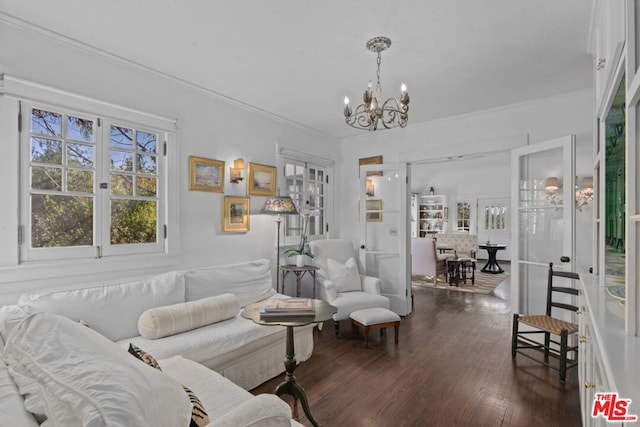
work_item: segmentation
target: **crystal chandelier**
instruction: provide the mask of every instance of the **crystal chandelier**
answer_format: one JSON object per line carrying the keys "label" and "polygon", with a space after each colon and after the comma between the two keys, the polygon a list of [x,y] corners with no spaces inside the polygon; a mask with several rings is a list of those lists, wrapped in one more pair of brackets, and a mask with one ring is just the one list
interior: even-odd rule
{"label": "crystal chandelier", "polygon": [[354,128],[374,131],[378,129],[390,129],[398,126],[403,127],[407,126],[409,103],[410,99],[405,84],[401,84],[401,95],[399,101],[394,98],[390,98],[383,102],[382,99],[382,91],[380,79],[381,52],[387,49],[391,46],[391,40],[387,37],[374,37],[366,43],[367,50],[377,53],[377,81],[374,93],[371,80],[363,95],[363,104],[358,105],[354,113],[349,104],[349,99],[345,96],[344,101],[345,105],[344,110],[345,122]]}

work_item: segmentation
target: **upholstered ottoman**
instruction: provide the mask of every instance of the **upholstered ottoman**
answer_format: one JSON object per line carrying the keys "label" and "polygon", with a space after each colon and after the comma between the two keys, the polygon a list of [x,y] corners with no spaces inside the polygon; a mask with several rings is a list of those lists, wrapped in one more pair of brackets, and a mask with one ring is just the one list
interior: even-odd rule
{"label": "upholstered ottoman", "polygon": [[364,328],[365,342],[365,347],[369,347],[368,333],[370,329],[380,329],[381,337],[386,327],[394,326],[395,336],[395,344],[398,345],[398,338],[400,322],[400,316],[397,314],[385,308],[370,308],[355,311],[350,314],[352,325],[352,333],[356,333],[356,326]]}

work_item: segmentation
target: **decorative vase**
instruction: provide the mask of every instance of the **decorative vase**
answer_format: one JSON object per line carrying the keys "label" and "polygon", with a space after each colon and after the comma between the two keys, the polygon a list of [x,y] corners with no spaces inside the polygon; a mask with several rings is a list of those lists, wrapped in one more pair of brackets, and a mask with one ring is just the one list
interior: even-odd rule
{"label": "decorative vase", "polygon": [[303,267],[305,264],[305,258],[304,260],[305,255],[301,254],[297,254],[299,255],[296,255],[296,266],[299,267]]}

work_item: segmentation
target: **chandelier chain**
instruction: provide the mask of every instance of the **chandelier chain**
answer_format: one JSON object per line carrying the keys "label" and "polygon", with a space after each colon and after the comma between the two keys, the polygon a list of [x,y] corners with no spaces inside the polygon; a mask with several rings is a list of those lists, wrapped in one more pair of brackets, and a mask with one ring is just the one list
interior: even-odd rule
{"label": "chandelier chain", "polygon": [[377,85],[380,86],[380,77],[381,59],[381,54],[379,51],[377,54]]}

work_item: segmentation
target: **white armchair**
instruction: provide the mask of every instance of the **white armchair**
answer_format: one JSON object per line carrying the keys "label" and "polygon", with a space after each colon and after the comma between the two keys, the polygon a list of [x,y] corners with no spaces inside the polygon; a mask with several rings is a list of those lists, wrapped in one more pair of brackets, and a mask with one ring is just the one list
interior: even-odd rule
{"label": "white armchair", "polygon": [[[360,275],[357,269],[353,247],[350,241],[343,239],[313,240],[309,245],[313,258],[313,264],[319,268],[317,273],[318,291],[319,298],[328,302],[337,308],[337,312],[333,315],[336,337],[339,333],[339,322],[348,318],[351,313],[357,310],[372,308],[389,308],[389,299],[380,293],[381,280],[375,277]],[[349,282],[349,271],[354,272],[360,278],[359,283]]]}
{"label": "white armchair", "polygon": [[422,276],[433,277],[433,285],[437,286],[437,277],[442,275],[446,277],[447,272],[446,265],[446,259],[452,255],[438,254],[436,248],[436,241],[431,238],[411,238],[411,263],[412,267],[411,272],[411,276]]}

